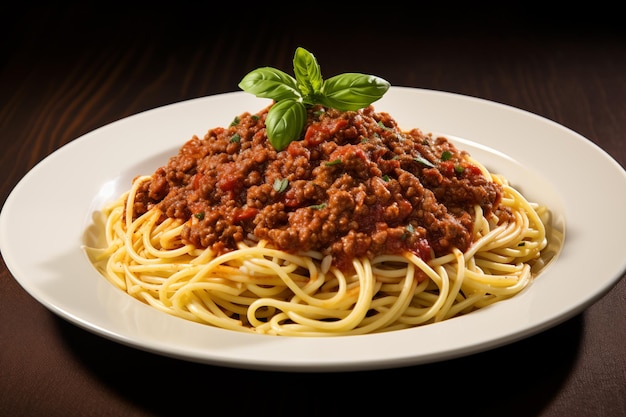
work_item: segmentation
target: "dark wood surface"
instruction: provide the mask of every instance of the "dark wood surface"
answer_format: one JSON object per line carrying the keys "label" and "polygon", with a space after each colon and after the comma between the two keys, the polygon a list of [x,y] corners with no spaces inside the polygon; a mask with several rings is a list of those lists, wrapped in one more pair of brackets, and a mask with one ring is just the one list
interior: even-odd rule
{"label": "dark wood surface", "polygon": [[[192,98],[238,90],[237,83],[250,69],[270,65],[290,72],[294,49],[300,45],[315,53],[326,76],[348,71],[378,74],[395,85],[454,92],[504,103],[541,115],[578,132],[607,151],[620,165],[626,166],[626,38],[620,12],[595,3],[589,8],[551,14],[527,4],[498,9],[469,6],[462,10],[432,7],[409,12],[387,1],[371,9],[356,5],[297,4],[297,14],[267,5],[233,3],[220,11],[183,2],[176,6],[145,3],[145,8],[101,4],[102,9],[79,4],[30,7],[25,5],[0,6],[0,206],[17,183],[34,165],[63,145],[96,128],[144,110]],[[388,370],[330,374],[276,373],[233,369],[190,363],[125,347],[78,328],[51,313],[25,292],[0,260],[0,416],[172,416],[212,414],[223,409],[235,415],[370,415],[423,414],[427,408],[449,415],[573,417],[578,416],[626,416],[626,283],[624,279],[583,313],[540,334],[500,348],[462,358],[432,364]]]}

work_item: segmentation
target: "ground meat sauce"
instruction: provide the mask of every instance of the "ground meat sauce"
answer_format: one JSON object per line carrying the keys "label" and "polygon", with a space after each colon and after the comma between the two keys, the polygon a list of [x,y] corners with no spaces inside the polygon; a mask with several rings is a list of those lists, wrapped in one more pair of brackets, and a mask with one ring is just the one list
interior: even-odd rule
{"label": "ground meat sauce", "polygon": [[264,123],[269,107],[256,114],[242,113],[228,128],[213,128],[202,138],[192,137],[164,167],[156,169],[150,181],[144,183],[137,194],[134,209],[136,217],[157,205],[167,217],[189,220],[182,234],[184,241],[203,248],[209,247],[219,254],[236,249],[237,243],[249,238],[268,240],[274,247],[291,252],[314,250],[333,255],[333,263],[344,270],[351,268],[351,258],[409,251],[426,260],[449,252],[454,247],[465,251],[472,242],[471,231],[474,205],[479,204],[486,214],[496,210],[501,198],[501,187],[485,178],[479,168],[465,161],[464,154],[444,138],[425,135],[419,130],[401,131],[391,116],[370,106],[362,110],[344,112],[315,106],[308,109],[308,118],[302,137],[280,152],[276,151],[267,139]]}

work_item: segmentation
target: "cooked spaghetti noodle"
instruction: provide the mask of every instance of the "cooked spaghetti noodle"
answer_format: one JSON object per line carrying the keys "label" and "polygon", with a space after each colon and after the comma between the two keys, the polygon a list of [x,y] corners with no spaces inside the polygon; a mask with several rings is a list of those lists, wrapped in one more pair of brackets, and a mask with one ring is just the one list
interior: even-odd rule
{"label": "cooked spaghetti noodle", "polygon": [[[459,219],[468,228],[469,239],[458,244],[444,244],[461,232],[434,239],[435,229],[428,229],[416,220],[428,214],[404,215],[402,227],[389,220],[383,225],[382,217],[360,217],[361,224],[373,236],[388,231],[386,245],[370,246],[349,256],[338,249],[352,247],[347,245],[296,246],[280,247],[280,241],[259,218],[263,208],[249,212],[251,188],[243,206],[247,215],[239,219],[240,227],[228,237],[203,245],[190,229],[204,220],[213,228],[224,218],[210,219],[210,206],[194,214],[198,196],[190,197],[191,182],[197,181],[201,166],[216,166],[199,162],[189,171],[188,180],[173,186],[172,175],[139,176],[134,180],[131,189],[103,210],[106,244],[104,248],[87,248],[90,258],[112,284],[152,307],[178,317],[229,330],[288,336],[333,336],[363,334],[403,329],[437,322],[466,314],[517,294],[531,283],[535,275],[533,267],[542,263],[541,253],[547,244],[547,209],[529,201],[502,176],[491,173],[466,153],[457,150],[443,138],[433,138],[418,131],[404,132],[398,130],[387,114],[375,113],[371,107],[365,111],[334,114],[334,122],[348,116],[350,122],[372,117],[372,123],[346,146],[382,136],[381,132],[370,132],[376,127],[394,131],[395,139],[411,139],[447,155],[436,160],[430,155],[411,153],[412,164],[417,158],[426,165],[411,169],[415,176],[434,175],[445,171],[443,160],[451,159],[459,169],[448,174],[454,179],[471,174],[499,192],[488,204],[469,201],[466,212],[455,207],[445,211],[446,230]],[[237,143],[258,140],[266,110],[256,115],[243,114],[237,120],[246,120],[248,125],[210,131],[203,140],[193,138],[194,147],[181,150],[176,163],[191,155],[199,161],[198,143],[211,144],[217,137],[238,138]],[[174,203],[161,204],[172,196],[174,190],[186,189],[187,215],[172,215]],[[168,193],[149,198],[151,187],[159,178],[169,178]],[[267,173],[257,183],[274,185],[272,196],[281,194],[285,185]],[[448,198],[440,183],[435,191],[422,194],[419,199]],[[332,169],[337,153],[334,146],[326,161],[315,164],[320,169]],[[406,172],[396,166],[388,172],[398,174],[382,182],[401,181]],[[332,199],[326,195],[327,200],[315,202],[315,210],[326,210]],[[296,179],[282,163],[284,178],[295,187]],[[341,142],[345,137],[317,126],[315,133],[322,131]],[[310,138],[297,146],[313,148],[321,146],[319,138],[314,143]],[[358,185],[377,181],[369,178],[358,180]],[[294,212],[293,204],[282,204],[284,210]],[[405,231],[394,241],[392,230]],[[373,153],[367,147],[365,156],[369,162]],[[215,179],[216,184],[225,177],[223,170]],[[354,226],[342,236],[354,235]],[[388,206],[397,208],[398,197]],[[243,159],[241,146],[236,154]],[[308,206],[298,208],[313,210],[307,199]],[[413,213],[420,209],[412,202]],[[280,160],[280,152],[270,160]],[[316,218],[309,217],[311,228]],[[306,229],[306,223],[294,224]],[[358,219],[359,209],[352,209]],[[316,177],[309,174],[309,183]]]}

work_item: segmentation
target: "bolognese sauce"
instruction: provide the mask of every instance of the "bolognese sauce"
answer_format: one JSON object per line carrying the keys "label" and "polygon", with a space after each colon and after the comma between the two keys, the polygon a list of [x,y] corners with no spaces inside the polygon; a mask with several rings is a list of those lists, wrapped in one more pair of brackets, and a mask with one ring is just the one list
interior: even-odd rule
{"label": "bolognese sauce", "polygon": [[316,105],[307,109],[307,120],[302,136],[280,151],[275,150],[266,137],[265,122],[269,106],[256,114],[244,113],[237,117],[230,126],[210,129],[202,138],[195,136],[186,142],[166,165],[157,169],[138,191],[133,209],[136,217],[158,205],[164,216],[187,221],[182,234],[185,242],[222,254],[236,249],[238,243],[247,240],[267,240],[273,247],[289,252],[318,251],[333,258],[333,263],[342,269],[350,268],[350,259],[410,251],[425,260],[448,253],[454,248],[464,251],[471,245],[474,208],[478,204],[486,215],[496,211],[503,222],[508,212],[499,209],[502,192],[501,186],[485,177],[479,168],[467,162],[465,151],[458,150],[447,138],[424,134],[419,128],[403,132],[389,114],[377,111],[371,106],[355,111],[341,111]]}

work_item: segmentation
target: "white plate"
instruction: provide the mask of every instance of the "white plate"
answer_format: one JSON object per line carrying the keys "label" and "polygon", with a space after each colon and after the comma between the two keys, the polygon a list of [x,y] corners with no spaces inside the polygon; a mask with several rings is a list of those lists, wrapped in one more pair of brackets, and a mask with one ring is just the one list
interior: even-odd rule
{"label": "white plate", "polygon": [[23,288],[51,311],[73,323],[106,338],[147,351],[196,362],[251,369],[297,371],[338,371],[388,368],[439,361],[491,349],[540,332],[578,314],[611,289],[626,269],[626,210],[626,192],[607,192],[602,183],[610,184],[612,190],[626,190],[626,172],[609,155],[582,136],[545,118],[508,106],[466,96],[426,90],[393,87],[374,107],[391,114],[403,129],[418,127],[424,131],[446,134],[492,170],[506,175],[528,198],[551,206],[557,227],[565,227],[565,242],[559,255],[527,290],[510,299],[462,317],[407,330],[371,335],[325,338],[294,338],[237,333],[179,319],[153,309],[115,288],[94,270],[80,246],[97,238],[92,232],[92,213],[127,189],[134,175],[152,172],[194,134],[201,136],[211,127],[226,126],[243,111],[256,112],[269,103],[242,91],[187,101],[144,112],[102,127],[75,140],[45,158],[21,180],[7,199],[0,216],[0,248],[8,268]]}

